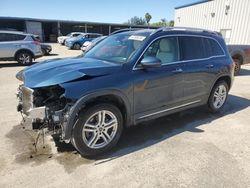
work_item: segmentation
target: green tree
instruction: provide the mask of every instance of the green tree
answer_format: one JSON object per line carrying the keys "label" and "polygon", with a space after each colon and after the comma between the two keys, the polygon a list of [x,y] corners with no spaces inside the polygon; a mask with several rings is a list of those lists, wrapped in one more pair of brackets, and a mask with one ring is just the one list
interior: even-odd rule
{"label": "green tree", "polygon": [[171,27],[174,27],[174,20],[171,20],[169,23],[170,28]]}
{"label": "green tree", "polygon": [[140,17],[135,16],[131,18],[127,21],[129,22],[125,22],[125,24],[132,25],[146,25],[146,20]]}
{"label": "green tree", "polygon": [[149,27],[149,23],[152,18],[152,16],[148,13],[145,14],[145,19]]}

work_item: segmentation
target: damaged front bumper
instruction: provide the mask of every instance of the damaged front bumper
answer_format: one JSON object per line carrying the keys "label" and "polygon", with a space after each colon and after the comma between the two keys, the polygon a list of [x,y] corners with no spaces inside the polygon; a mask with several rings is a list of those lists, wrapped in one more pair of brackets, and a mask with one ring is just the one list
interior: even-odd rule
{"label": "damaged front bumper", "polygon": [[[37,125],[38,121],[39,123],[43,123],[45,120],[47,116],[46,108],[45,106],[39,107],[34,107],[33,103],[34,97],[33,92],[34,94],[34,90],[31,89],[22,85],[20,86],[19,87],[17,93],[17,97],[19,101],[17,108],[17,111],[22,113],[22,114],[26,115],[24,119],[30,119],[32,120],[32,124],[33,126],[29,126],[26,128],[31,129],[37,129]],[[36,126],[34,126],[35,124]]]}

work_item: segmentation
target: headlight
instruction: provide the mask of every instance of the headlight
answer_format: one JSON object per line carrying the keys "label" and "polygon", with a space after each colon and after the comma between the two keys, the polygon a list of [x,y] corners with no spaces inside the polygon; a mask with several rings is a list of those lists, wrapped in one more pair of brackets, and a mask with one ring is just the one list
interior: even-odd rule
{"label": "headlight", "polygon": [[21,81],[24,81],[24,69],[20,71],[16,74],[16,78]]}

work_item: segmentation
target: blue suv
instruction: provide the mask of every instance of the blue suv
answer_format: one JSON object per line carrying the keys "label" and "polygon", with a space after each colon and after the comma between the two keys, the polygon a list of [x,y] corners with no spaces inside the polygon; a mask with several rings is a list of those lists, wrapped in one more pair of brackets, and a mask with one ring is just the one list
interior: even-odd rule
{"label": "blue suv", "polygon": [[124,128],[146,121],[191,108],[203,105],[207,105],[211,112],[218,112],[224,105],[233,81],[234,65],[223,39],[218,33],[204,30],[187,28],[162,28],[155,30],[136,30],[128,31],[124,30],[111,35],[94,47],[83,56],[75,58],[45,61],[22,70],[15,76],[24,83],[19,88],[19,100],[18,110],[33,120],[32,129],[47,129],[53,134],[58,134],[65,142],[71,142],[80,153],[85,156],[97,155],[110,149],[118,142]]}
{"label": "blue suv", "polygon": [[92,41],[92,40],[101,36],[102,36],[102,34],[94,33],[83,33],[85,34],[81,34],[76,37],[72,37],[67,39],[66,38],[65,45],[68,49],[71,49],[80,50],[81,46],[87,41]]}

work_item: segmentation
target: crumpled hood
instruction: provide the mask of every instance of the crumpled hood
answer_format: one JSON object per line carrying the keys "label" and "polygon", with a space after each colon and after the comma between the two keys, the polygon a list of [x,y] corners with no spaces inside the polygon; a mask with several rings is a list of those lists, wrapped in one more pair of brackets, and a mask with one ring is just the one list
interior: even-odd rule
{"label": "crumpled hood", "polygon": [[105,61],[95,59],[80,57],[75,58],[71,58],[57,59],[49,60],[36,64],[25,69],[23,73],[24,81],[24,85],[30,88],[35,88],[55,85],[64,83],[87,76],[91,76],[95,77],[97,76],[101,76],[114,73],[120,70],[121,66],[116,64]]}

